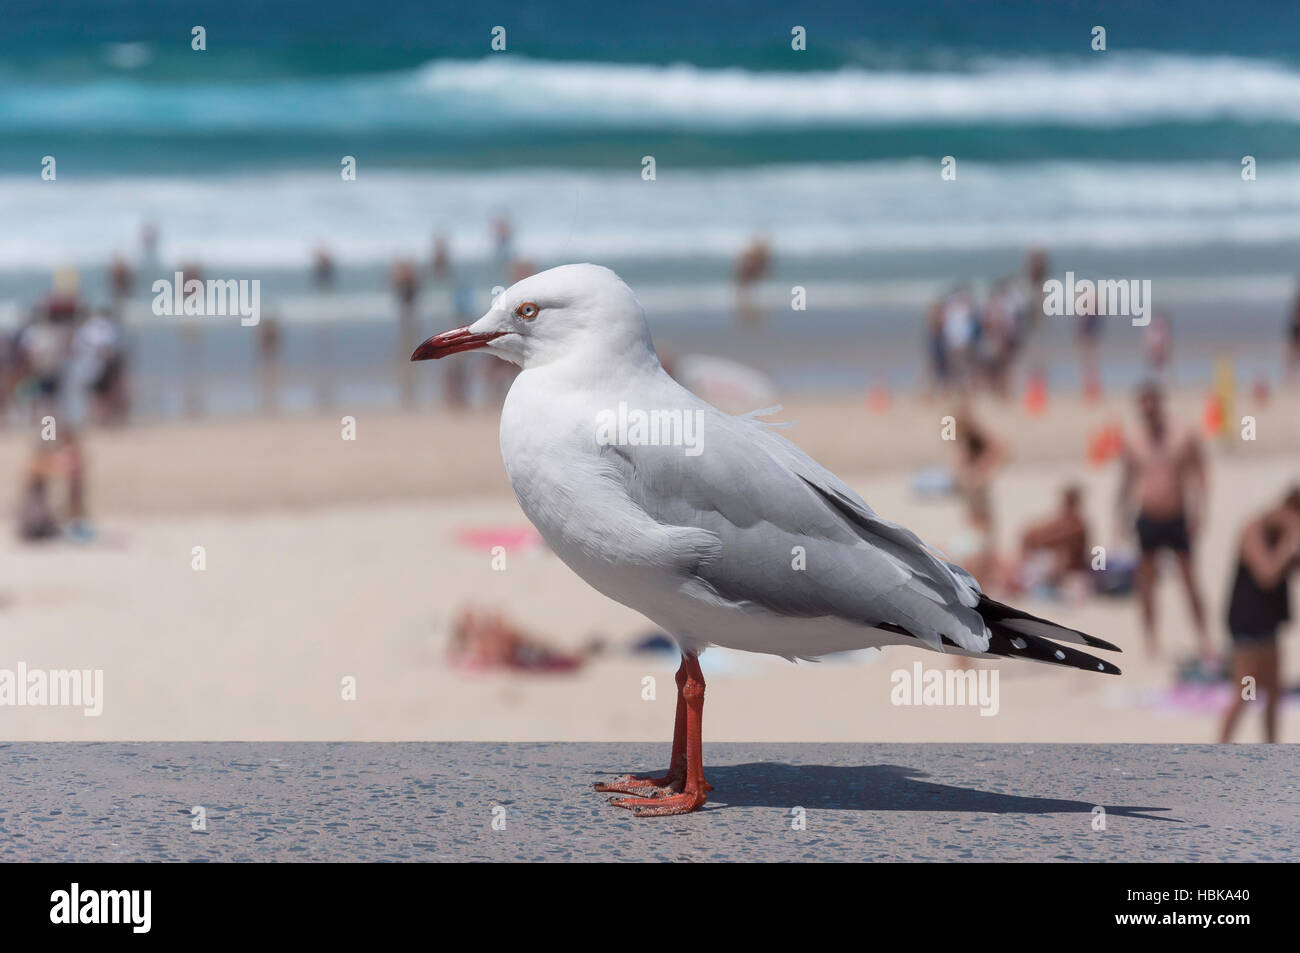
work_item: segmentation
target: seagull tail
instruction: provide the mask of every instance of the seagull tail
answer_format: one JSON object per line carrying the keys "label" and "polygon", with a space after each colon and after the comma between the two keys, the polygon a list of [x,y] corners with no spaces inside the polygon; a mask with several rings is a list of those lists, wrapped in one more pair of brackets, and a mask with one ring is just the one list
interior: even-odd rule
{"label": "seagull tail", "polygon": [[1109,674],[1121,675],[1121,670],[1111,663],[1061,643],[1071,643],[1114,652],[1121,651],[1118,647],[1106,641],[1003,604],[981,594],[977,609],[989,630],[988,655],[1026,659]]}

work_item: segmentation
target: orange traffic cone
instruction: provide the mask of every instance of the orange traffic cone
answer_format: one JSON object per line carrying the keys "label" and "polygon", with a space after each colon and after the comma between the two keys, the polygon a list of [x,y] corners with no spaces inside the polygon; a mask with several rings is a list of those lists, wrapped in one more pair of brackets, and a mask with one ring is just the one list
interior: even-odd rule
{"label": "orange traffic cone", "polygon": [[1223,425],[1224,415],[1222,401],[1218,394],[1212,392],[1207,396],[1203,411],[1202,423],[1206,435],[1212,437],[1220,433]]}
{"label": "orange traffic cone", "polygon": [[1090,439],[1087,450],[1087,455],[1089,462],[1096,466],[1100,466],[1108,462],[1119,454],[1123,447],[1123,439],[1122,430],[1118,424],[1110,423],[1095,431]]}
{"label": "orange traffic cone", "polygon": [[1032,371],[1028,379],[1024,400],[1025,411],[1033,416],[1040,416],[1046,411],[1048,393],[1046,377],[1042,369]]}
{"label": "orange traffic cone", "polygon": [[881,414],[885,413],[889,410],[891,403],[891,397],[887,381],[882,381],[870,386],[867,395],[867,405],[870,412]]}

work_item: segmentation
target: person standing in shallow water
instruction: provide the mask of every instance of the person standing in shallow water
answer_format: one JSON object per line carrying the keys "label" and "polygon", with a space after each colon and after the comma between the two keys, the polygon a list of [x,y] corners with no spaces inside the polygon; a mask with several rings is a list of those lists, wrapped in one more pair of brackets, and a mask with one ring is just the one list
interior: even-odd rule
{"label": "person standing in shallow water", "polygon": [[1227,622],[1233,649],[1232,685],[1236,694],[1232,707],[1226,713],[1221,734],[1221,742],[1229,742],[1246,703],[1244,680],[1254,679],[1256,690],[1265,694],[1265,737],[1268,742],[1277,742],[1277,715],[1281,696],[1278,636],[1280,628],[1291,618],[1288,585],[1290,576],[1300,564],[1300,489],[1300,485],[1292,488],[1283,500],[1249,522],[1242,533],[1230,598]]}
{"label": "person standing in shallow water", "polygon": [[[413,263],[406,259],[398,259],[393,265],[390,275],[390,283],[398,305],[398,332],[399,350],[403,355],[407,354],[416,342],[418,321],[417,302],[419,291],[419,280],[418,273]],[[407,365],[403,364],[399,382],[399,397],[402,408],[414,407],[416,399],[416,378]]]}

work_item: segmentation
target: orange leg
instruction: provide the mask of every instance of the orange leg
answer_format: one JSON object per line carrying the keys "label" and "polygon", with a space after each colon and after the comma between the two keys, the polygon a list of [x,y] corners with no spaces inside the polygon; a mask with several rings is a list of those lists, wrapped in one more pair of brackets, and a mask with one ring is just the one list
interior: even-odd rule
{"label": "orange leg", "polygon": [[682,692],[687,680],[687,663],[684,655],[675,677],[677,696],[674,735],[670,766],[665,776],[624,775],[609,783],[597,783],[593,786],[595,791],[603,793],[633,794],[645,797],[658,797],[670,791],[681,791],[686,775],[686,757],[685,753],[687,721],[686,712],[686,700]]}
{"label": "orange leg", "polygon": [[[710,787],[704,779],[702,761],[702,716],[705,688],[704,680],[696,655],[684,655],[679,678],[684,671],[684,680],[679,681],[678,730],[674,735],[680,737],[681,715],[684,709],[685,724],[681,778],[661,787],[653,796],[643,797],[610,798],[610,803],[630,810],[637,816],[661,816],[687,813],[697,810],[704,805]],[[677,764],[676,754],[680,750],[675,737],[673,765]],[[670,767],[669,775],[664,780],[672,777],[673,771]]]}

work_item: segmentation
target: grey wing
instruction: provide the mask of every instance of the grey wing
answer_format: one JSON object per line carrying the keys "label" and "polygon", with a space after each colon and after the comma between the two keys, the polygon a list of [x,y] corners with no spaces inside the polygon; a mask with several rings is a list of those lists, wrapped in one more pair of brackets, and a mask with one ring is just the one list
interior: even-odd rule
{"label": "grey wing", "polygon": [[982,652],[988,648],[988,631],[976,608],[981,594],[970,575],[934,555],[916,535],[880,517],[845,484],[756,419],[732,417],[707,408],[700,454],[692,456],[673,446],[607,446],[602,449],[611,478],[621,482],[628,497],[660,525],[705,529],[721,541],[716,554],[688,571],[725,602],[758,605],[788,617],[834,617],[866,625],[899,626],[937,650],[945,636],[964,650]]}

